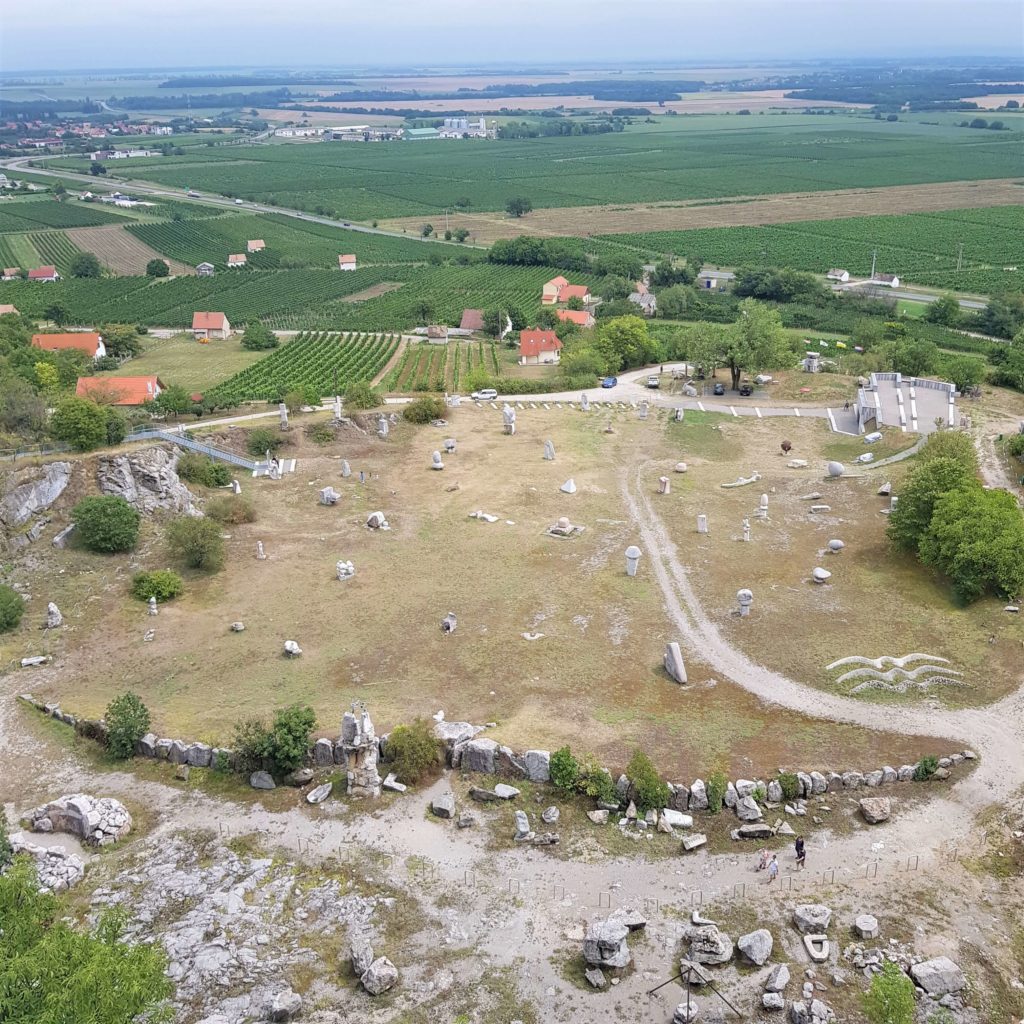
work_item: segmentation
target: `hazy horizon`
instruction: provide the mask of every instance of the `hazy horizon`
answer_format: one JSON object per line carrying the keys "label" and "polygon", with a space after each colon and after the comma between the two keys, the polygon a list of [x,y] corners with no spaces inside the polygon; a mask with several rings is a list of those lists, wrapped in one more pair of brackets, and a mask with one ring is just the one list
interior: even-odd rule
{"label": "hazy horizon", "polygon": [[1016,0],[869,0],[844,7],[826,6],[815,0],[741,0],[710,10],[684,0],[657,0],[644,6],[640,19],[625,12],[618,0],[521,0],[513,6],[483,7],[468,0],[438,0],[428,5],[408,0],[394,0],[377,10],[328,0],[310,0],[298,9],[284,8],[274,0],[251,0],[243,8],[217,7],[200,0],[179,0],[171,7],[156,7],[141,0],[109,0],[100,12],[75,0],[54,0],[43,8],[10,6],[0,23],[0,67],[4,72],[65,73],[104,70],[211,69],[266,67],[418,68],[563,65],[568,47],[574,67],[635,64],[726,64],[841,59],[939,59],[980,55],[1000,61],[1024,56],[1024,5]]}

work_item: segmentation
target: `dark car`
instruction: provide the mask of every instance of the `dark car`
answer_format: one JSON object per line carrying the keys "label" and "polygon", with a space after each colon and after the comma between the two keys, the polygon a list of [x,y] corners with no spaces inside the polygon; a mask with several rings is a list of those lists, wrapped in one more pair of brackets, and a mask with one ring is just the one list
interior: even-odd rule
{"label": "dark car", "polygon": [[716,382],[713,387],[713,394],[716,396],[723,396],[725,393],[725,386],[720,382]]}
{"label": "dark car", "polygon": [[618,382],[616,376],[610,376],[603,379],[600,386],[605,389],[610,389],[615,387]]}
{"label": "dark car", "polygon": [[753,393],[753,386],[749,383],[745,383],[740,386],[739,393],[742,397],[750,397]]}

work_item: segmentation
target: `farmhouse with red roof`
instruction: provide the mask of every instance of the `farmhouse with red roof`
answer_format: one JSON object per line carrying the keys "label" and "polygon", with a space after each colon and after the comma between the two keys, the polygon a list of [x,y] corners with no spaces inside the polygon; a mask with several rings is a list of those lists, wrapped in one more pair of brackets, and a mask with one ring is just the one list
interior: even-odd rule
{"label": "farmhouse with red roof", "polygon": [[520,365],[558,364],[560,360],[560,351],[563,345],[553,330],[529,329],[520,332]]}

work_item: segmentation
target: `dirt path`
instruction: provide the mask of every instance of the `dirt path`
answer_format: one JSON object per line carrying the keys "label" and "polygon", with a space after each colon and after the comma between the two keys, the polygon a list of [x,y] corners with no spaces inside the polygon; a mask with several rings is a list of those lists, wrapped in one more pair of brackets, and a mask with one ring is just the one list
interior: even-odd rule
{"label": "dirt path", "polygon": [[[453,213],[450,217],[450,228],[467,228],[477,244],[489,244],[495,240],[523,235],[581,236],[593,234],[682,230],[697,228],[777,224],[811,220],[827,220],[881,214],[899,214],[1005,205],[1020,205],[1024,199],[1017,179],[994,179],[842,190],[790,193],[765,196],[734,196],[715,199],[667,201],[662,203],[585,206],[540,209],[521,219],[511,219],[497,212]],[[419,230],[423,217],[393,219],[382,223],[391,230]]]}
{"label": "dirt path", "polygon": [[[812,689],[759,665],[725,641],[704,610],[675,546],[640,484],[642,468],[634,468],[632,482],[624,469],[619,482],[629,512],[639,529],[644,548],[664,597],[666,612],[679,631],[680,642],[735,683],[767,702],[824,719],[845,722],[876,730],[890,730],[963,742],[983,757],[978,770],[952,787],[950,795],[966,809],[978,810],[990,802],[1006,799],[1024,782],[1024,689],[1018,690],[987,708],[947,711],[872,704]],[[947,823],[935,817],[935,838],[945,834]]]}
{"label": "dirt path", "polygon": [[410,340],[409,336],[401,335],[399,343],[393,355],[381,369],[371,382],[371,386],[377,386],[397,364]]}
{"label": "dirt path", "polygon": [[1015,434],[1019,428],[1020,418],[1006,418],[986,422],[984,429],[979,428],[974,431],[974,439],[978,455],[979,467],[985,485],[994,488],[1004,489],[1020,498],[1024,492],[1010,471],[1006,461],[1000,454],[996,446],[999,435]]}
{"label": "dirt path", "polygon": [[80,249],[94,253],[102,264],[119,275],[134,276],[144,275],[148,263],[154,259],[161,259],[168,263],[173,275],[195,275],[194,268],[178,261],[169,259],[147,245],[121,225],[107,225],[103,226],[67,229],[66,233]]}

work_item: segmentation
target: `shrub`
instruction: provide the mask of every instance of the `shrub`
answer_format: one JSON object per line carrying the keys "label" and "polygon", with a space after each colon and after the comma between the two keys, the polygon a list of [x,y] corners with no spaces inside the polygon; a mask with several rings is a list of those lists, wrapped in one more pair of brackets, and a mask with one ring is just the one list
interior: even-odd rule
{"label": "shrub", "polygon": [[779,775],[778,781],[781,787],[783,796],[786,801],[792,801],[800,796],[801,788],[799,780],[796,774],[791,772],[784,772]]}
{"label": "shrub", "polygon": [[335,439],[335,431],[329,423],[323,422],[307,424],[305,431],[306,436],[314,443],[320,445],[324,445],[332,443]]}
{"label": "shrub", "polygon": [[124,759],[130,758],[134,754],[137,741],[148,732],[150,721],[149,711],[138,696],[131,692],[126,692],[113,700],[108,706],[105,713],[105,720],[107,727],[107,748],[115,758]]}
{"label": "shrub", "polygon": [[649,757],[640,750],[636,750],[633,755],[625,772],[636,792],[636,801],[641,811],[662,809],[668,804],[670,796],[668,786],[658,775]]}
{"label": "shrub", "polygon": [[344,396],[345,407],[354,410],[363,410],[379,407],[382,403],[381,394],[366,381],[353,381],[347,386]]}
{"label": "shrub", "polygon": [[881,973],[875,975],[868,990],[863,997],[866,1015],[871,1024],[912,1024],[915,1019],[916,1004],[913,983],[898,965],[890,961],[883,965]]}
{"label": "shrub", "polygon": [[183,581],[178,574],[170,570],[164,569],[137,573],[133,578],[131,589],[132,595],[141,600],[147,601],[154,596],[158,602],[164,602],[172,599],[183,592]]}
{"label": "shrub", "polygon": [[413,785],[438,773],[443,764],[443,751],[441,743],[434,735],[431,723],[421,718],[417,718],[410,724],[397,726],[389,735],[385,749],[386,759],[401,782]]}
{"label": "shrub", "polygon": [[166,260],[156,258],[147,262],[145,272],[147,276],[157,278],[167,277],[170,271]]}
{"label": "shrub", "polygon": [[728,783],[724,773],[716,771],[709,775],[706,786],[709,813],[717,813],[721,811]]}
{"label": "shrub", "polygon": [[915,781],[926,781],[933,776],[938,767],[938,758],[932,755],[928,755],[921,758],[915,767],[913,776]]}
{"label": "shrub", "polygon": [[311,707],[294,704],[277,712],[269,733],[268,752],[276,770],[282,773],[286,773],[300,766],[305,760],[309,745],[311,733],[316,724],[315,713]]}
{"label": "shrub", "polygon": [[223,524],[234,525],[256,522],[257,516],[256,511],[250,500],[237,495],[231,496],[223,495],[212,500],[207,504],[206,511],[207,517]]}
{"label": "shrub", "polygon": [[277,336],[258,320],[246,326],[241,339],[241,347],[250,350],[266,350],[276,348],[279,343]]}
{"label": "shrub", "polygon": [[212,765],[213,770],[222,774],[227,773],[231,767],[231,760],[229,754],[225,751],[221,749],[216,751],[216,755],[213,760]]}
{"label": "shrub", "polygon": [[79,451],[89,451],[104,445],[107,440],[107,415],[105,409],[89,399],[72,396],[68,396],[60,401],[50,419],[50,431],[53,437]]}
{"label": "shrub", "polygon": [[106,445],[119,445],[124,439],[127,432],[127,421],[124,413],[119,409],[109,405],[105,410]]}
{"label": "shrub", "polygon": [[2,807],[0,807],[0,872],[11,862],[13,855],[13,850],[9,838],[7,817]]}
{"label": "shrub", "polygon": [[260,718],[250,717],[236,724],[234,729],[233,746],[237,758],[236,763],[238,770],[247,773],[261,769],[270,752],[270,731]]}
{"label": "shrub", "polygon": [[580,763],[579,779],[577,787],[580,792],[601,802],[618,803],[619,798],[615,783],[607,769],[590,756]]}
{"label": "shrub", "polygon": [[403,418],[413,423],[424,424],[443,417],[446,410],[445,402],[442,398],[435,396],[423,396],[406,405],[403,410]]}
{"label": "shrub", "polygon": [[106,553],[124,552],[134,548],[138,538],[140,519],[139,512],[123,498],[116,496],[91,496],[83,499],[76,504],[72,512],[72,519],[76,526],[76,534],[87,549],[95,552]]}
{"label": "shrub", "polygon": [[0,633],[11,631],[18,626],[25,610],[25,602],[21,595],[6,585],[0,585]]}
{"label": "shrub", "polygon": [[167,529],[167,541],[174,554],[183,560],[188,567],[210,572],[218,571],[223,566],[225,555],[224,543],[219,524],[211,519],[185,516],[172,521]]}
{"label": "shrub", "polygon": [[567,745],[553,752],[550,758],[550,780],[556,789],[566,794],[576,792],[579,780],[580,765]]}
{"label": "shrub", "polygon": [[278,431],[265,427],[261,427],[250,430],[247,441],[247,448],[250,454],[257,457],[264,457],[268,450],[273,454],[284,445],[285,440]]}
{"label": "shrub", "polygon": [[229,485],[232,479],[231,469],[225,464],[217,462],[207,456],[194,452],[184,454],[180,457],[177,466],[177,472],[179,477],[189,482],[212,488]]}
{"label": "shrub", "polygon": [[1011,456],[1024,461],[1024,433],[1018,433],[1009,437],[1006,443],[1007,452]]}

